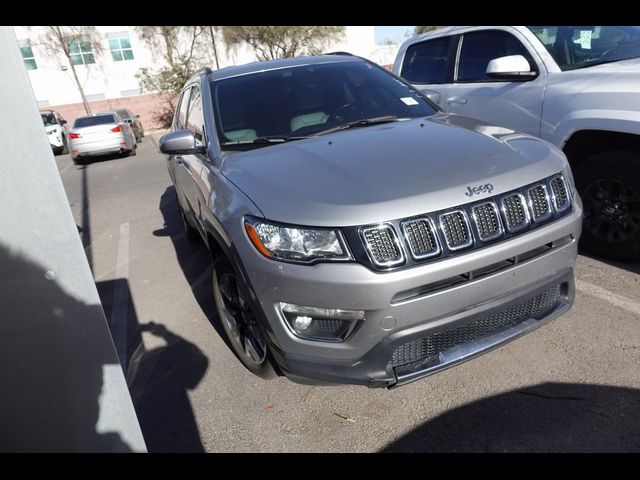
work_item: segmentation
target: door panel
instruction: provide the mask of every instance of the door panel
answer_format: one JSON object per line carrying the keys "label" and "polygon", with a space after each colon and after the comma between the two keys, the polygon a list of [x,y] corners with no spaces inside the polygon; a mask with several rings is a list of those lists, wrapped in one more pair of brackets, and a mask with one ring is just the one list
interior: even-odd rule
{"label": "door panel", "polygon": [[[528,49],[511,33],[501,30],[483,30],[464,34],[455,74],[456,82],[448,86],[444,108],[448,111],[537,136],[540,132],[540,118],[546,80],[546,70],[536,63]],[[496,81],[488,77],[485,72],[490,60],[509,55],[522,55],[529,61],[531,68],[538,71],[538,75],[533,81]]]}

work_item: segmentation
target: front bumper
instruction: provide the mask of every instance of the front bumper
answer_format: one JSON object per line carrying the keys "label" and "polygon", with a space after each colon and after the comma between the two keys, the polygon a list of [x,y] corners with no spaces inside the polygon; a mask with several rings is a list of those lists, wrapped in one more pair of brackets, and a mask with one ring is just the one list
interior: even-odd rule
{"label": "front bumper", "polygon": [[[276,262],[263,257],[247,242],[237,238],[235,244],[246,268],[247,280],[261,308],[272,352],[282,372],[294,381],[361,384],[373,387],[388,387],[401,385],[469,359],[516,338],[549,321],[569,309],[574,300],[573,267],[577,254],[577,243],[580,235],[582,208],[577,198],[570,214],[531,232],[480,250],[454,256],[420,266],[384,273],[374,272],[359,264],[329,263],[307,266]],[[390,363],[394,351],[401,344],[440,331],[447,331],[518,304],[555,285],[562,285],[562,297],[552,311],[547,311],[542,318],[525,318],[516,325],[442,352],[437,364],[399,375]],[[317,307],[365,310],[365,319],[346,341],[338,343],[321,342],[297,338],[286,324],[277,307],[279,302]],[[425,286],[436,285],[450,278],[523,256],[546,245],[542,251],[524,260],[453,286],[425,292]]]}

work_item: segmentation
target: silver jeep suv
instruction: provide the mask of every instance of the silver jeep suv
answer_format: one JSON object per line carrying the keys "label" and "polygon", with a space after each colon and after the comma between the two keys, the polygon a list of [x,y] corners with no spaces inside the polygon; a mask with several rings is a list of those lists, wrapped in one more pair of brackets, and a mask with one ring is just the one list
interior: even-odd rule
{"label": "silver jeep suv", "polygon": [[411,85],[367,60],[343,54],[270,61],[212,71],[208,68],[190,78],[182,93],[171,131],[160,139],[160,151],[168,156],[168,168],[176,190],[178,207],[188,236],[204,240],[213,258],[213,294],[220,320],[238,357],[248,369],[265,378],[279,373],[299,382],[363,384],[374,388],[399,386],[484,353],[547,322],[569,309],[574,299],[573,269],[581,226],[582,207],[565,156],[556,147],[535,137],[444,112]]}

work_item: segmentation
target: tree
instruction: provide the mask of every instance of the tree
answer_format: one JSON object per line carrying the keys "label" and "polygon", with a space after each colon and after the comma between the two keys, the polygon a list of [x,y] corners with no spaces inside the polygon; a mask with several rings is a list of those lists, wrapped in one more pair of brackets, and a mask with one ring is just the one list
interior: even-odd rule
{"label": "tree", "polygon": [[[76,85],[81,96],[84,107],[87,114],[91,113],[90,106],[84,93],[83,87],[78,77],[75,66],[78,58],[82,58],[83,64],[87,58],[91,58],[95,55],[103,52],[104,48],[102,42],[102,38],[94,26],[45,26],[45,32],[41,38],[39,43],[44,43],[49,49],[55,52],[64,54],[70,66]],[[93,53],[84,55],[77,53],[81,45],[84,52],[90,50]]]}
{"label": "tree", "polygon": [[259,60],[266,60],[291,57],[304,54],[317,54],[327,45],[341,38],[344,33],[344,27],[340,26],[225,26],[223,30],[223,38],[228,48],[237,46],[245,43],[251,46]]}
{"label": "tree", "polygon": [[202,59],[196,54],[205,48],[205,32],[211,27],[199,26],[140,26],[135,28],[139,36],[152,50],[163,58],[167,65],[156,70],[145,68],[140,69],[137,76],[143,90],[162,93],[163,103],[158,111],[154,112],[154,120],[164,127],[170,126],[172,121],[177,97],[184,85],[198,68],[198,62]]}
{"label": "tree", "polygon": [[441,28],[443,27],[441,26],[416,26],[415,29],[415,35],[421,34],[424,33]]}

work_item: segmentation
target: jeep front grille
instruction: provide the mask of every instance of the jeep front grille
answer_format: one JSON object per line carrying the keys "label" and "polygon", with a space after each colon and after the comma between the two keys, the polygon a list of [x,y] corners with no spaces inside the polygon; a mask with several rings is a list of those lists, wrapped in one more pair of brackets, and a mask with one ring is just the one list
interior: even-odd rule
{"label": "jeep front grille", "polygon": [[435,260],[484,247],[493,242],[523,234],[568,214],[571,210],[571,197],[566,180],[558,174],[519,188],[473,202],[438,211],[433,211],[407,218],[401,218],[367,226],[348,227],[343,230],[357,260],[362,263],[377,270],[387,270]]}
{"label": "jeep front grille", "polygon": [[420,218],[418,219],[402,222],[402,229],[411,253],[414,258],[419,259],[426,258],[440,254],[440,248],[435,231],[434,223],[428,218]]}
{"label": "jeep front grille", "polygon": [[526,300],[491,314],[477,318],[463,325],[449,330],[433,333],[400,345],[394,352],[389,362],[392,367],[400,367],[407,370],[419,368],[426,368],[438,362],[438,356],[440,352],[469,343],[482,337],[510,328],[531,318],[541,319],[547,316],[560,305],[565,294],[565,284],[558,284]]}
{"label": "jeep front grille", "polygon": [[525,228],[529,225],[529,214],[523,196],[519,193],[513,193],[502,198],[502,209],[506,222],[507,229],[511,232],[516,232]]}
{"label": "jeep front grille", "polygon": [[546,186],[542,184],[538,184],[528,189],[527,194],[529,198],[530,207],[532,212],[532,217],[534,221],[540,221],[548,218],[551,214],[551,206],[549,202],[549,198]]}
{"label": "jeep front grille", "polygon": [[562,211],[569,207],[569,198],[565,182],[562,176],[555,176],[550,182],[552,194],[554,205],[557,211]]}
{"label": "jeep front grille", "polygon": [[444,235],[445,241],[449,250],[457,250],[471,246],[473,242],[466,213],[462,210],[456,210],[456,211],[444,214],[439,216],[439,223]]}
{"label": "jeep front grille", "polygon": [[397,265],[403,262],[404,258],[399,241],[394,229],[391,225],[382,225],[365,229],[361,232],[364,238],[366,248],[372,261],[378,266],[385,267]]}
{"label": "jeep front grille", "polygon": [[501,236],[503,232],[502,224],[497,207],[494,202],[486,202],[472,206],[472,215],[478,232],[479,238],[483,241],[487,241],[495,239]]}

